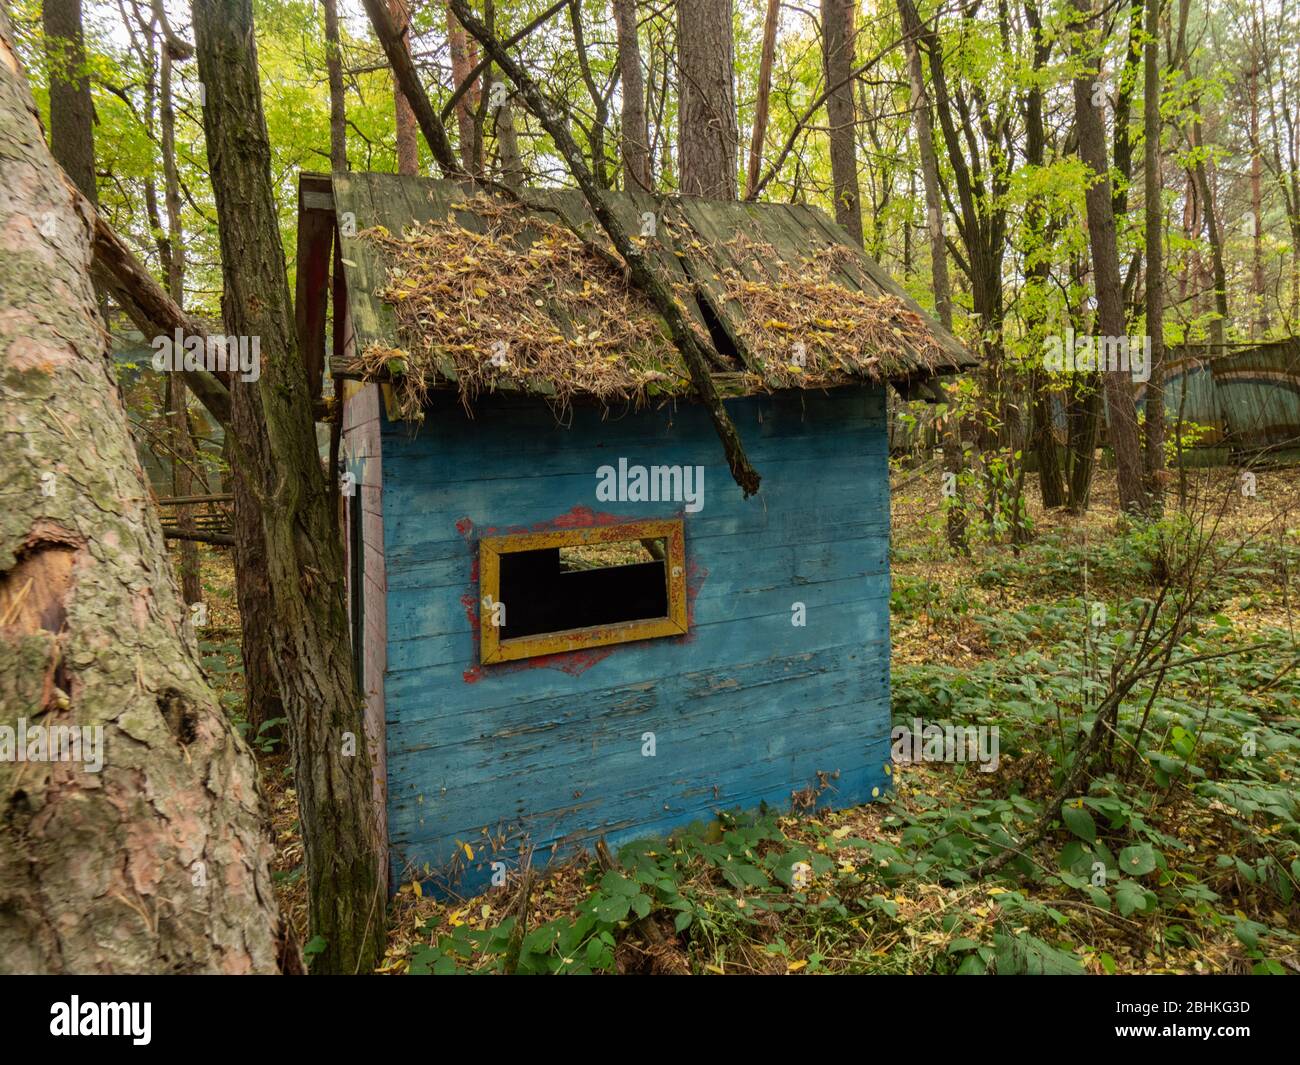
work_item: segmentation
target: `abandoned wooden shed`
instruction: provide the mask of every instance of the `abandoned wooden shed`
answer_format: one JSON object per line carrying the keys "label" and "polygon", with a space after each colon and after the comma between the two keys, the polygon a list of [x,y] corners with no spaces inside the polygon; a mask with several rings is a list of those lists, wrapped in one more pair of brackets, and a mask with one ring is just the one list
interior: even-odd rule
{"label": "abandoned wooden shed", "polygon": [[975,361],[820,212],[804,205],[724,204],[617,195],[615,209],[674,287],[700,336],[718,353],[712,375],[763,485],[749,500],[731,478],[720,443],[658,314],[629,283],[577,192],[530,190],[523,206],[437,180],[357,173],[301,176],[297,329],[314,388],[335,379],[352,624],[394,886],[413,877],[466,893],[526,859],[539,865],[604,836],[611,845],[710,817],[719,809],[863,802],[885,787],[889,726],[889,511],[885,411],[886,384],[912,390]]}

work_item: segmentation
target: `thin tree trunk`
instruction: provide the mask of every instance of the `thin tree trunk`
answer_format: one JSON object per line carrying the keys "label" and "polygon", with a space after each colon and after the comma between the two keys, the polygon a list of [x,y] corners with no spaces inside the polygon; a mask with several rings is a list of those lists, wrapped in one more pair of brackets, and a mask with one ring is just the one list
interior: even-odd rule
{"label": "thin tree trunk", "polygon": [[343,559],[331,494],[318,454],[306,371],[296,349],[292,311],[271,181],[270,150],[262,108],[251,0],[195,0],[193,9],[200,78],[205,86],[204,129],[218,219],[224,289],[222,305],[227,328],[232,335],[260,338],[261,372],[256,384],[240,382],[231,395],[236,457],[260,503],[270,582],[273,657],[291,736],[295,783],[304,838],[311,931],[325,941],[313,967],[324,972],[369,972],[382,946],[385,894],[381,833],[372,799],[372,776],[360,696],[355,685],[343,588]]}
{"label": "thin tree trunk", "polygon": [[[918,42],[920,27],[914,8],[907,4],[899,4],[899,10],[903,28],[911,92],[910,103],[920,156],[926,206],[926,225],[930,249],[931,273],[936,313],[942,325],[951,333],[953,326],[951,286],[949,277],[938,164]],[[954,490],[946,515],[947,538],[951,547],[962,554],[968,552],[967,523],[961,474],[963,467],[961,420],[955,404],[950,398],[942,423],[943,470],[951,480]]]}
{"label": "thin tree trunk", "polygon": [[0,319],[0,370],[7,384],[0,405],[8,489],[0,516],[0,703],[9,727],[77,729],[81,760],[0,760],[0,971],[12,973],[276,972],[280,923],[268,872],[269,847],[253,758],[227,721],[204,679],[116,387],[89,273],[94,212],[65,179],[43,143],[36,108],[19,63],[8,17],[0,6],[0,247],[0,260],[24,264],[6,276],[5,313]]}
{"label": "thin tree trunk", "polygon": [[[416,117],[411,104],[394,74],[394,102],[396,139],[397,173],[404,175],[417,175],[419,171],[419,155]],[[390,16],[400,41],[400,47],[410,54],[408,33],[410,21],[410,11],[405,0],[386,0]]]}
{"label": "thin tree trunk", "polygon": [[[285,731],[277,723],[287,718],[275,670],[271,628],[273,611],[265,538],[259,501],[232,446],[233,438],[229,431],[226,437],[225,457],[230,471],[230,490],[233,496],[233,559],[235,571],[235,590],[241,625],[241,648],[244,671],[245,714],[253,737],[272,739],[281,737]],[[249,387],[236,381],[235,388]]]}
{"label": "thin tree trunk", "polygon": [[[1044,508],[1059,508],[1067,502],[1066,489],[1054,427],[1054,411],[1048,376],[1038,365],[1029,374],[1028,386],[1031,398],[1032,431],[1029,442],[1038,464],[1040,494]],[[1047,306],[1045,298],[1051,271],[1051,259],[1041,251],[1025,267],[1026,276],[1039,298],[1027,300],[1026,328],[1039,343],[1045,342]],[[1043,87],[1036,79],[1027,90],[1025,112],[1026,164],[1040,169],[1045,165],[1046,139],[1043,112]],[[1052,238],[1053,227],[1047,205],[1042,197],[1034,197],[1026,207],[1026,226],[1030,231],[1030,246],[1045,247]],[[1042,31],[1040,10],[1032,3],[1025,3],[1025,11],[1033,36],[1033,69],[1037,73],[1045,67],[1050,57],[1051,41]]]}
{"label": "thin tree trunk", "polygon": [[384,0],[362,0],[377,37],[393,70],[396,83],[413,109],[419,127],[444,178],[463,177],[466,172],[456,158],[442,122],[432,108],[420,82],[404,38],[397,32]]}
{"label": "thin tree trunk", "polygon": [[[1211,341],[1216,357],[1225,354],[1226,328],[1229,316],[1222,236],[1219,225],[1213,188],[1205,162],[1202,124],[1198,114],[1199,98],[1198,92],[1190,102],[1193,116],[1189,131],[1189,142],[1192,158],[1190,172],[1197,192],[1211,253],[1211,270],[1213,281],[1215,316],[1210,325]],[[1187,51],[1180,44],[1180,55],[1184,78],[1191,82],[1193,76]],[[1186,14],[1185,7],[1181,15],[1185,24]]]}
{"label": "thin tree trunk", "polygon": [[575,51],[582,79],[592,102],[594,112],[588,135],[592,173],[599,187],[612,188],[605,155],[605,133],[609,118],[609,93],[603,92],[593,75],[589,60],[582,20],[581,5],[575,2],[569,5],[570,22],[574,40]]}
{"label": "thin tree trunk", "polygon": [[821,0],[823,59],[826,84],[834,87],[825,102],[829,124],[830,152],[835,219],[859,247],[863,247],[863,230],[856,153],[856,121],[852,75],[856,50],[856,34],[854,12],[856,0]]}
{"label": "thin tree trunk", "polygon": [[[478,173],[480,168],[474,154],[475,134],[474,113],[478,105],[478,91],[472,87],[461,96],[455,108],[462,168],[469,174]],[[477,55],[471,55],[471,48],[466,34],[449,7],[446,16],[449,40],[453,85],[458,86],[464,83],[477,63]]]}
{"label": "thin tree trunk", "polygon": [[[1088,187],[1085,197],[1098,312],[1098,330],[1103,338],[1124,339],[1127,335],[1112,195],[1106,152],[1104,123],[1098,107],[1092,105],[1093,74],[1085,70],[1073,81],[1080,157],[1098,179]],[[1124,511],[1144,510],[1145,499],[1131,371],[1119,366],[1101,369],[1107,402],[1108,439],[1116,458],[1120,504]],[[1096,51],[1087,45],[1076,45],[1091,71],[1096,69]],[[1085,26],[1090,17],[1089,0],[1071,0]]]}
{"label": "thin tree trunk", "polygon": [[1250,178],[1252,237],[1252,257],[1251,290],[1255,306],[1251,321],[1251,338],[1266,335],[1269,327],[1266,299],[1263,247],[1262,154],[1260,137],[1258,41],[1254,41],[1252,51],[1252,66],[1249,85],[1249,139],[1251,155]]}
{"label": "thin tree trunk", "polygon": [[95,173],[93,133],[94,112],[85,54],[81,0],[43,0],[42,20],[49,74],[50,125],[49,132],[50,151],[79,190],[96,207],[98,203]]}
{"label": "thin tree trunk", "polygon": [[1163,213],[1160,146],[1160,108],[1161,80],[1159,66],[1159,25],[1162,0],[1146,0],[1144,59],[1144,189],[1145,203],[1146,323],[1151,345],[1149,365],[1150,377],[1146,388],[1145,478],[1150,512],[1157,515],[1163,506],[1165,467],[1164,341],[1163,332],[1164,298]]}
{"label": "thin tree trunk", "polygon": [[[499,104],[492,112],[497,148],[497,160],[502,183],[517,193],[522,189],[524,180],[523,166],[519,150],[513,110],[509,97],[508,86],[503,82],[497,82],[490,63],[483,72],[483,95],[491,102],[496,95],[493,87],[499,83],[503,89]],[[485,19],[490,29],[495,27],[495,0],[485,0]]]}
{"label": "thin tree trunk", "polygon": [[[181,55],[173,47],[169,30],[159,2],[156,8],[161,17],[162,38],[160,52],[159,106],[161,151],[164,171],[164,200],[167,218],[167,243],[168,293],[177,306],[183,309],[185,260],[179,177],[176,156],[176,121],[172,85],[173,64]],[[174,496],[188,496],[194,493],[191,470],[198,467],[198,454],[190,431],[185,383],[179,375],[169,373],[166,391],[167,416],[171,449],[172,489]],[[184,600],[189,604],[202,602],[201,575],[197,542],[185,540],[180,545],[180,572]],[[176,528],[183,533],[194,533],[194,507],[183,505],[176,509]]]}
{"label": "thin tree trunk", "polygon": [[737,169],[739,137],[734,96],[734,56],[731,0],[691,0],[677,5],[678,92],[679,137],[678,142],[679,192],[717,200],[735,200],[738,194]]}
{"label": "thin tree trunk", "polygon": [[638,38],[636,0],[612,0],[616,28],[619,77],[621,85],[621,132],[625,191],[653,189],[650,169],[649,142],[644,79]]}
{"label": "thin tree trunk", "polygon": [[346,117],[341,45],[337,0],[322,0],[325,21],[326,59],[330,99],[331,167],[334,172],[345,172],[349,169],[346,145]]}
{"label": "thin tree trunk", "polygon": [[755,113],[747,171],[745,200],[755,199],[760,176],[763,148],[767,130],[776,38],[779,20],[780,0],[768,0],[765,17]]}
{"label": "thin tree trunk", "polygon": [[1092,481],[1096,463],[1096,452],[1099,434],[1101,402],[1101,382],[1098,374],[1086,374],[1072,379],[1067,392],[1067,427],[1071,461],[1069,472],[1067,509],[1073,514],[1080,515],[1086,512],[1089,506]]}

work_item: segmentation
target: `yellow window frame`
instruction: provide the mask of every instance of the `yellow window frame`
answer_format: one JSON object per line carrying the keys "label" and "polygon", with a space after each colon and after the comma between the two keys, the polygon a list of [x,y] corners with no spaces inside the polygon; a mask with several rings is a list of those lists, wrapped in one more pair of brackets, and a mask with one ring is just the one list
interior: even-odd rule
{"label": "yellow window frame", "polygon": [[[682,519],[638,521],[597,527],[484,537],[479,542],[480,660],[483,665],[686,633],[688,628],[685,573],[684,528]],[[662,618],[639,619],[607,625],[572,629],[502,640],[490,604],[500,603],[500,555],[509,553],[614,542],[639,539],[664,539],[668,613]],[[503,603],[508,617],[509,603]]]}

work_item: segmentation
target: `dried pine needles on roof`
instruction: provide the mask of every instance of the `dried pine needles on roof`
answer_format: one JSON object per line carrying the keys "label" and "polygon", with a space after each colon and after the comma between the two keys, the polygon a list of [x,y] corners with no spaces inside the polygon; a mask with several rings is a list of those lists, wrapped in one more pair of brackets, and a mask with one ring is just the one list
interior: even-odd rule
{"label": "dried pine needles on roof", "polygon": [[[532,208],[480,194],[453,205],[446,218],[415,223],[398,236],[380,225],[359,235],[378,244],[387,272],[377,296],[392,309],[397,331],[393,347],[372,343],[360,356],[362,375],[395,379],[402,416],[418,418],[431,387],[456,386],[466,407],[484,390],[512,390],[541,395],[561,407],[577,396],[638,405],[657,397],[689,394],[691,379],[658,314],[606,249],[603,254],[567,226]],[[686,307],[699,297],[716,317],[725,317],[740,350],[723,350],[716,358],[717,369],[732,375],[732,395],[793,387],[828,387],[863,378],[875,380],[954,364],[927,322],[896,296],[861,291],[841,283],[836,272],[859,253],[847,247],[824,248],[792,265],[781,260],[772,246],[739,233],[729,242],[706,249],[721,268],[697,293],[681,273],[673,289]],[[694,316],[696,335],[711,350],[725,331],[711,339]],[[685,220],[679,218],[671,228],[679,247]]]}
{"label": "dried pine needles on roof", "polygon": [[836,271],[857,254],[850,248],[836,245],[800,259],[795,267],[783,261],[772,245],[739,234],[727,243],[733,261],[747,264],[749,277],[734,266],[725,267],[719,274],[724,293],[744,310],[734,317],[736,329],[751,358],[763,367],[763,379],[769,388],[820,386],[858,377],[880,380],[921,369],[931,370],[954,362],[936,338],[932,327],[898,297],[850,289],[835,278]]}
{"label": "dried pine needles on roof", "polygon": [[602,401],[641,400],[660,392],[681,393],[689,388],[689,375],[651,305],[612,264],[596,254],[566,226],[541,218],[519,206],[479,196],[466,205],[483,224],[482,233],[464,227],[453,219],[415,224],[399,237],[379,227],[362,234],[381,243],[391,268],[379,295],[395,312],[401,349],[372,348],[362,354],[363,370],[368,376],[400,369],[403,413],[418,411],[428,387],[438,380],[455,381],[466,404],[482,389],[511,388],[543,394],[562,404],[582,393]]}

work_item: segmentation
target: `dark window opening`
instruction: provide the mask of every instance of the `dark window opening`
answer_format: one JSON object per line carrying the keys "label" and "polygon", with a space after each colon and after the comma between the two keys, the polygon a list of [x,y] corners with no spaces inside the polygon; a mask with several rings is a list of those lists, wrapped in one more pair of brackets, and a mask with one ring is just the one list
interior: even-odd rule
{"label": "dark window opening", "polygon": [[663,538],[583,544],[506,553],[500,556],[499,602],[504,606],[504,623],[499,630],[501,640],[642,620],[666,618],[669,614],[668,584],[666,570],[667,543]]}

